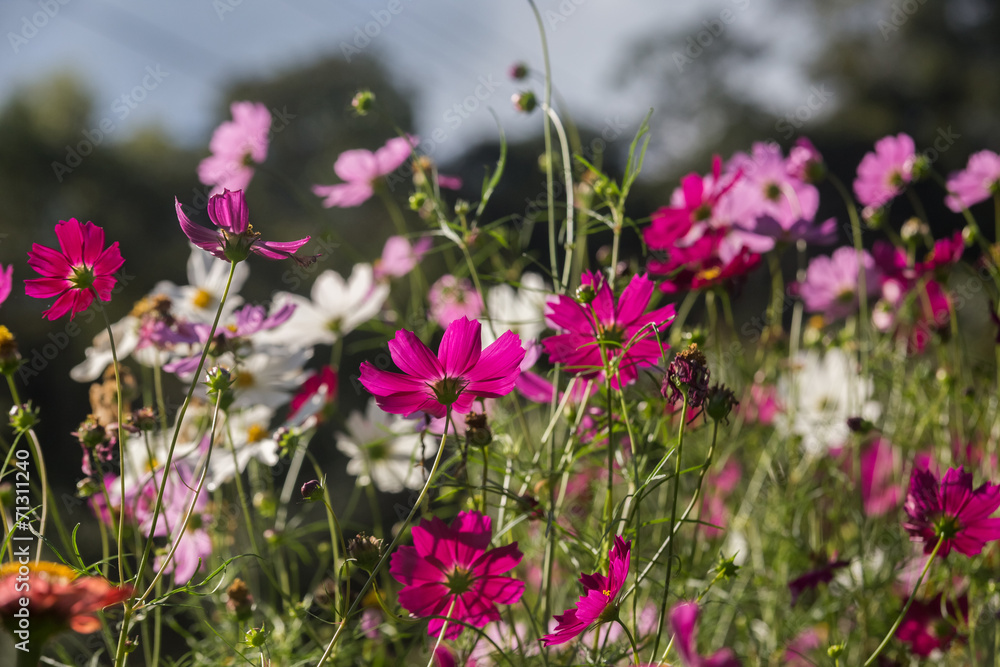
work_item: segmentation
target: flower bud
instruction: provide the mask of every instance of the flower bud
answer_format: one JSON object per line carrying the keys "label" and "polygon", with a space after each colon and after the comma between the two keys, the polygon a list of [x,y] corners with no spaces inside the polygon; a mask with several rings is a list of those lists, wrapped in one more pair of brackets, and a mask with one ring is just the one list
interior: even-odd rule
{"label": "flower bud", "polygon": [[883,226],[885,221],[885,210],[880,207],[876,208],[867,205],[862,211],[862,217],[869,228],[877,230]]}
{"label": "flower bud", "polygon": [[873,423],[861,417],[849,417],[846,421],[848,427],[852,432],[864,435],[872,431],[875,427]]}
{"label": "flower bud", "polygon": [[12,406],[9,413],[10,420],[10,424],[16,433],[20,434],[34,427],[39,422],[39,410],[32,407],[31,403],[29,400],[26,404]]}
{"label": "flower bud", "polygon": [[259,628],[252,628],[247,631],[245,635],[245,643],[253,648],[261,648],[266,642],[268,633],[263,625]]}
{"label": "flower bud", "polygon": [[0,325],[0,374],[7,375],[11,375],[17,371],[21,363],[21,357],[18,350],[18,346],[14,335],[4,326]]}
{"label": "flower bud", "polygon": [[515,93],[512,97],[512,102],[516,110],[526,113],[532,112],[537,107],[537,100],[535,94],[530,91],[523,91],[519,93]]}
{"label": "flower bud", "polygon": [[357,116],[365,116],[371,109],[375,101],[375,95],[369,90],[363,90],[357,92],[353,98],[351,104]]}
{"label": "flower bud", "polygon": [[427,195],[421,192],[417,192],[409,196],[409,206],[411,210],[416,211],[420,210],[425,204],[427,200]]}
{"label": "flower bud", "polygon": [[471,445],[482,447],[489,445],[493,437],[488,425],[485,413],[470,412],[465,416],[467,442]]}
{"label": "flower bud", "polygon": [[354,561],[356,566],[365,571],[371,573],[375,568],[380,560],[383,543],[381,539],[361,533],[348,541],[347,548],[348,554]]}
{"label": "flower bud", "polygon": [[709,417],[715,421],[726,421],[732,410],[738,403],[733,392],[722,384],[716,384],[708,390],[706,402],[706,411]]}
{"label": "flower bud", "polygon": [[899,236],[905,243],[915,243],[925,236],[930,233],[930,229],[918,218],[909,218],[899,229]]}
{"label": "flower bud", "polygon": [[977,240],[977,236],[975,228],[967,225],[963,228],[962,233],[963,240],[966,246],[970,247],[975,244]]}
{"label": "flower bud", "polygon": [[516,62],[509,67],[508,72],[509,77],[514,80],[522,80],[526,78],[529,70],[527,65],[522,62]]}
{"label": "flower bud", "polygon": [[259,491],[252,497],[252,502],[253,506],[262,517],[267,518],[273,518],[276,514],[278,504],[273,493],[269,491]]}
{"label": "flower bud", "polygon": [[207,371],[207,380],[205,383],[208,389],[210,395],[228,391],[234,382],[231,372],[227,368],[220,366],[216,366]]}
{"label": "flower bud", "polygon": [[591,284],[583,284],[576,289],[574,295],[575,300],[582,305],[589,305],[596,297],[596,291]]}
{"label": "flower bud", "polygon": [[254,599],[245,582],[241,578],[236,578],[227,590],[227,594],[226,606],[228,611],[236,616],[236,619],[241,622],[248,621],[252,616],[252,610]]}
{"label": "flower bud", "polygon": [[470,211],[470,205],[468,201],[461,199],[456,201],[454,208],[456,214],[460,216],[468,215]]}
{"label": "flower bud", "polygon": [[152,408],[148,407],[142,407],[135,411],[130,416],[130,424],[140,431],[152,431],[156,426],[156,415]]}
{"label": "flower bud", "polygon": [[322,500],[324,496],[325,486],[319,481],[314,479],[306,482],[301,487],[300,492],[305,502],[314,502]]}

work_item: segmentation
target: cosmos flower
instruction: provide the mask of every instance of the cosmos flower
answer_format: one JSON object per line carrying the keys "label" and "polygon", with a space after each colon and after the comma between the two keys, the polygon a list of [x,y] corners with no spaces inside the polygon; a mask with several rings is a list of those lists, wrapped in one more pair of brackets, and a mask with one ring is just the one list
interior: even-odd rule
{"label": "cosmos flower", "polygon": [[249,222],[249,213],[242,190],[231,191],[227,189],[221,194],[212,196],[208,205],[208,214],[211,221],[218,229],[212,230],[193,223],[185,214],[179,201],[175,197],[175,207],[178,220],[183,232],[193,244],[219,258],[231,262],[245,261],[251,252],[266,258],[276,260],[291,258],[301,265],[306,265],[315,261],[315,257],[295,257],[295,253],[310,240],[308,236],[297,241],[287,242],[262,241],[259,232],[254,231]]}
{"label": "cosmos flower", "polygon": [[12,288],[12,279],[13,265],[8,265],[5,270],[0,264],[0,306],[8,297]]}
{"label": "cosmos flower", "polygon": [[198,167],[199,180],[204,184],[214,186],[210,194],[219,194],[226,190],[246,190],[254,174],[253,165],[262,163],[267,158],[269,135],[272,118],[265,104],[246,101],[232,102],[230,107],[233,120],[223,122],[214,132],[209,145],[212,155],[202,160]]}
{"label": "cosmos flower", "polygon": [[937,555],[943,558],[953,549],[967,556],[977,556],[988,541],[1000,540],[1000,518],[989,518],[1000,506],[1000,486],[987,482],[972,490],[973,473],[964,471],[963,467],[949,468],[940,482],[934,472],[916,466],[911,475],[910,488],[904,507],[909,520],[903,524],[914,542],[924,542],[924,554],[932,553],[939,539],[944,538]]}
{"label": "cosmos flower", "polygon": [[415,268],[432,246],[432,239],[428,237],[422,237],[412,244],[407,238],[400,236],[391,236],[386,240],[381,257],[374,262],[374,275],[377,280],[382,281],[394,277],[401,277],[406,275]]}
{"label": "cosmos flower", "polygon": [[[132,586],[115,586],[102,577],[92,576],[79,576],[73,569],[61,564],[42,561],[24,564],[8,563],[0,567],[0,617],[9,630],[14,631],[17,625],[16,612],[25,608],[21,603],[21,598],[27,598],[31,624],[31,645],[41,645],[48,635],[67,629],[84,634],[95,632],[101,628],[101,623],[95,613],[106,607],[122,602],[132,595]],[[30,586],[18,585],[19,568],[28,568]]]}
{"label": "cosmos flower", "polygon": [[629,570],[631,541],[625,541],[619,536],[615,536],[613,546],[609,553],[609,568],[607,576],[597,573],[581,575],[579,579],[585,590],[585,594],[580,597],[576,607],[554,617],[558,623],[554,633],[541,637],[541,642],[547,646],[562,644],[570,641],[595,624],[611,621],[617,617],[621,591]]}
{"label": "cosmos flower", "polygon": [[[845,246],[835,250],[831,257],[819,256],[810,261],[806,274],[806,279],[799,287],[799,291],[808,312],[822,312],[827,321],[837,321],[857,311],[859,282],[858,252],[852,247]],[[869,296],[873,296],[879,292],[881,275],[875,265],[874,259],[867,251],[863,251],[863,268],[865,275],[865,288]]]}
{"label": "cosmos flower", "polygon": [[699,613],[699,605],[695,602],[679,602],[669,612],[669,621],[676,638],[676,645],[683,664],[687,667],[739,667],[740,663],[729,648],[725,648],[720,650],[708,658],[704,658],[696,652],[696,624]]}
{"label": "cosmos flower", "polygon": [[56,224],[55,232],[60,245],[60,252],[35,243],[28,253],[28,265],[44,277],[25,280],[26,295],[44,299],[56,297],[56,302],[42,315],[53,321],[68,313],[71,319],[78,313],[84,311],[92,304],[95,292],[101,301],[111,301],[111,292],[117,281],[113,275],[124,263],[116,241],[106,248],[104,230],[90,222],[83,224],[73,218]]}
{"label": "cosmos flower", "polygon": [[965,170],[952,174],[947,181],[947,187],[949,194],[946,198],[946,203],[951,210],[959,212],[1000,192],[1000,155],[992,151],[984,150],[970,156]]}
{"label": "cosmos flower", "polygon": [[568,370],[591,376],[603,372],[604,364],[602,353],[606,356],[610,366],[618,371],[612,379],[612,386],[616,387],[627,385],[636,379],[640,368],[654,364],[661,359],[662,351],[667,345],[658,341],[653,329],[654,325],[662,341],[663,333],[674,317],[674,305],[670,304],[646,313],[654,285],[645,275],[634,275],[616,302],[611,287],[601,274],[585,272],[581,278],[582,288],[591,290],[595,298],[585,304],[570,296],[562,295],[547,304],[547,318],[553,327],[563,332],[541,340],[552,362],[565,364]]}
{"label": "cosmos flower", "polygon": [[389,140],[384,146],[373,153],[364,149],[349,150],[342,153],[334,163],[334,172],[346,183],[334,185],[314,185],[312,189],[314,194],[324,198],[323,205],[328,208],[333,207],[355,207],[368,200],[374,193],[375,182],[390,174],[402,165],[410,156],[418,140],[414,137],[398,137]]}
{"label": "cosmos flower", "polygon": [[876,142],[874,152],[867,153],[859,164],[857,171],[857,177],[853,185],[855,194],[863,206],[874,208],[882,207],[901,193],[907,184],[913,180],[913,169],[917,157],[913,138],[902,133],[896,136],[886,136]]}
{"label": "cosmos flower", "polygon": [[[523,556],[516,542],[491,550],[491,517],[472,511],[464,511],[449,525],[437,517],[423,521],[412,529],[414,546],[400,546],[390,559],[390,574],[404,586],[398,597],[400,604],[414,615],[420,617],[435,616],[428,623],[428,635],[435,636],[440,633],[447,617],[480,628],[501,619],[497,604],[513,604],[521,599],[525,583],[504,575],[519,564]],[[463,633],[464,625],[450,622],[444,633],[445,639],[455,639]]]}
{"label": "cosmos flower", "polygon": [[446,327],[459,318],[464,317],[471,319],[477,319],[483,312],[483,302],[482,298],[467,278],[459,279],[449,273],[441,277],[431,286],[428,296],[428,300],[430,304],[430,317],[442,327]]}
{"label": "cosmos flower", "polygon": [[387,412],[408,415],[422,410],[435,417],[444,417],[449,408],[453,414],[464,414],[470,411],[475,398],[496,398],[510,393],[520,372],[519,366],[525,354],[517,335],[508,331],[483,351],[481,344],[481,323],[462,317],[447,327],[436,355],[411,332],[400,329],[388,344],[391,358],[404,373],[382,371],[366,360],[360,367],[360,383],[374,395],[379,406]]}

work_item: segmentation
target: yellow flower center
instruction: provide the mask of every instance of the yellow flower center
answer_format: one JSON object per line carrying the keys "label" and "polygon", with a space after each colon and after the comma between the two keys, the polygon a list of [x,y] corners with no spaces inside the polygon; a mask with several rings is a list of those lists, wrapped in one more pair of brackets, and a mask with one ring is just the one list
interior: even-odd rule
{"label": "yellow flower center", "polygon": [[13,342],[15,339],[13,335],[6,326],[0,325],[0,348]]}
{"label": "yellow flower center", "polygon": [[268,433],[266,428],[258,424],[252,424],[247,431],[247,443],[255,443],[260,441],[267,437]]}
{"label": "yellow flower center", "polygon": [[703,280],[709,281],[717,279],[721,274],[721,269],[718,267],[711,267],[713,268],[706,269],[697,273],[697,277]]}
{"label": "yellow flower center", "polygon": [[256,382],[254,375],[249,372],[245,371],[238,374],[235,379],[235,385],[239,388],[243,388],[243,389],[255,386]]}
{"label": "yellow flower center", "polygon": [[191,300],[192,305],[197,308],[203,309],[210,305],[212,301],[212,295],[207,291],[201,288],[197,288],[196,291]]}

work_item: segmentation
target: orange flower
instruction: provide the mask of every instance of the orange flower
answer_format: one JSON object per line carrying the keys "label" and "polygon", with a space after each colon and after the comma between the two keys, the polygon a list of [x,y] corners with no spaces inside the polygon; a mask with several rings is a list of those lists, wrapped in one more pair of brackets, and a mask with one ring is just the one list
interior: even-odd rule
{"label": "orange flower", "polygon": [[132,595],[132,586],[115,586],[102,577],[82,576],[67,566],[50,562],[31,563],[24,565],[15,562],[0,566],[0,617],[8,628],[20,638],[21,632],[43,641],[50,635],[69,628],[78,633],[93,633],[101,628],[100,622],[95,613],[108,606],[122,602]]}

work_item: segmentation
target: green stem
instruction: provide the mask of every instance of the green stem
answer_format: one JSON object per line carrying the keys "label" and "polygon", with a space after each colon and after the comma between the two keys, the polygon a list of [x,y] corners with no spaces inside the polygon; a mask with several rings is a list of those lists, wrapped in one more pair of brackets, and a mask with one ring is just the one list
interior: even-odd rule
{"label": "green stem", "polygon": [[671,511],[671,531],[667,554],[667,571],[660,608],[658,627],[653,649],[653,656],[657,654],[664,623],[669,592],[669,587],[672,575],[673,541],[672,537],[676,529],[676,516],[680,479],[682,449],[687,419],[688,406],[688,392],[686,388],[682,388],[683,403],[681,412],[677,447],[675,462],[673,495]]}
{"label": "green stem", "polygon": [[943,534],[939,539],[915,584],[912,592],[906,603],[887,634],[875,651],[864,663],[864,667],[868,667],[873,664],[892,638],[902,621],[916,596],[918,592],[920,585],[928,571],[945,539]]}
{"label": "green stem", "polygon": [[451,408],[449,404],[447,411],[444,430],[439,448],[426,482],[395,537],[382,555],[366,582],[359,591],[354,601],[343,618],[316,666],[321,667],[330,656],[350,617],[355,612],[390,556],[404,537],[413,519],[424,500],[436,476],[444,452],[448,430],[448,426],[451,421]]}

